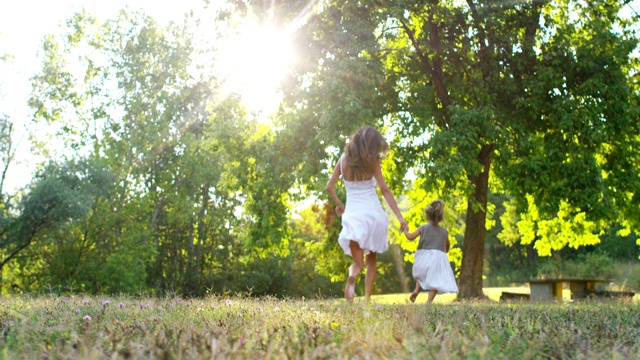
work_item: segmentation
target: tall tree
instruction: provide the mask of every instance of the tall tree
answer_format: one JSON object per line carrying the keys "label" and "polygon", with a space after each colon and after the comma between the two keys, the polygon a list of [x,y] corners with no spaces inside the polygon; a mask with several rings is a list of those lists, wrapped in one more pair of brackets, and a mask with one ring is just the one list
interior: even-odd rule
{"label": "tall tree", "polygon": [[363,123],[375,123],[392,135],[399,178],[410,168],[430,186],[449,194],[459,193],[467,199],[463,254],[459,281],[461,298],[482,297],[482,269],[487,217],[487,198],[490,185],[509,193],[522,213],[531,197],[544,218],[552,218],[561,210],[569,216],[584,214],[586,220],[604,222],[619,215],[638,224],[637,212],[629,205],[639,196],[638,153],[633,151],[639,139],[638,94],[631,76],[637,39],[628,22],[617,15],[624,3],[614,0],[565,1],[533,0],[514,2],[429,0],[384,2],[374,1],[324,1],[298,34],[297,43],[305,59],[297,64],[287,96],[290,112],[286,131],[298,136],[298,146],[306,149],[302,158],[310,171],[300,176],[321,176],[325,159],[335,159],[338,151],[325,152],[326,148],[341,149],[342,138]]}
{"label": "tall tree", "polygon": [[[24,248],[16,241],[15,234],[19,222],[18,215],[20,211],[19,197],[21,193],[21,190],[12,189],[8,191],[7,187],[9,170],[16,165],[16,157],[18,148],[16,138],[15,126],[14,122],[9,114],[8,103],[5,97],[9,89],[5,88],[7,84],[0,80],[0,124],[0,293],[3,289],[4,281],[5,265],[9,259],[12,259],[20,253]],[[10,66],[13,57],[6,53],[0,55],[0,73],[2,74],[11,71]]]}
{"label": "tall tree", "polygon": [[[254,228],[281,229],[288,219],[280,217],[270,220],[268,212],[245,206],[242,214],[237,213],[258,183],[267,199],[271,196],[268,185],[271,177],[253,177],[254,166],[272,141],[267,133],[252,137],[258,130],[235,94],[220,98],[219,85],[209,64],[216,55],[212,48],[197,43],[202,24],[189,14],[182,23],[172,23],[163,28],[146,14],[122,11],[117,18],[101,23],[85,12],[76,13],[68,21],[63,34],[48,36],[44,42],[43,70],[33,78],[34,89],[30,103],[34,110],[35,120],[43,129],[36,143],[45,155],[75,158],[84,154],[97,163],[104,164],[115,179],[110,188],[106,188],[107,198],[99,202],[83,226],[92,230],[79,237],[72,237],[73,231],[68,231],[70,241],[91,243],[101,252],[83,253],[96,268],[82,272],[99,274],[88,281],[88,291],[131,292],[143,282],[154,292],[179,292],[188,295],[204,294],[207,289],[221,291],[234,285],[242,270],[234,271],[246,244],[267,238],[277,249],[279,237],[260,232],[252,233]],[[259,168],[268,170],[267,163],[260,161]],[[60,141],[42,141],[47,135]],[[266,222],[274,226],[252,226]],[[61,143],[60,150],[49,145]]]}
{"label": "tall tree", "polygon": [[74,163],[62,164],[51,163],[45,167],[42,173],[33,180],[26,195],[21,199],[19,209],[19,216],[3,226],[0,248],[3,256],[0,260],[0,270],[10,261],[17,257],[44,233],[49,232],[64,226],[69,223],[80,221],[86,216],[93,203],[93,194],[98,194],[105,184],[105,178],[96,174],[91,174],[87,172],[85,167]]}
{"label": "tall tree", "polygon": [[[187,295],[203,295],[206,291],[243,290],[250,288],[257,294],[277,294],[288,289],[291,263],[288,253],[291,232],[289,228],[289,191],[295,178],[277,143],[272,129],[262,124],[242,106],[239,95],[224,93],[216,76],[217,45],[218,31],[233,32],[234,21],[248,13],[242,2],[234,2],[238,7],[216,7],[215,24],[205,22],[195,14],[187,14],[183,22],[161,26],[144,13],[123,11],[115,18],[102,23],[84,11],[69,18],[62,34],[46,36],[42,71],[34,77],[31,105],[41,131],[33,137],[37,149],[44,155],[72,159],[85,155],[106,167],[115,179],[83,223],[56,235],[66,246],[52,240],[48,249],[40,249],[40,255],[54,260],[54,255],[83,248],[83,243],[101,251],[82,251],[84,268],[74,273],[87,291],[132,292],[141,286],[141,275],[147,288],[157,293],[178,292]],[[60,263],[60,274],[67,274],[67,264]]]}

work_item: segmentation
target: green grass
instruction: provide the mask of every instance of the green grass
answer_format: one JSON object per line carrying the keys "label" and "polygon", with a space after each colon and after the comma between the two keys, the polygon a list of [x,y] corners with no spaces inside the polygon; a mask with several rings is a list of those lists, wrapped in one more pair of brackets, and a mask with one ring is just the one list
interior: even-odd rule
{"label": "green grass", "polygon": [[[432,308],[425,308],[426,294],[421,294],[415,304],[408,303],[408,294],[374,296],[370,305],[358,298],[353,306],[340,299],[302,300],[216,296],[202,299],[111,297],[54,296],[38,297],[23,296],[0,298],[0,359],[106,359],[146,358],[183,359],[238,358],[242,359],[319,358],[425,359],[430,358],[471,359],[572,359],[623,359],[640,358],[640,305],[635,301],[624,302],[614,301],[565,303],[501,303],[490,301],[455,302],[446,295],[438,296]],[[491,298],[502,291],[492,289],[487,295]]]}

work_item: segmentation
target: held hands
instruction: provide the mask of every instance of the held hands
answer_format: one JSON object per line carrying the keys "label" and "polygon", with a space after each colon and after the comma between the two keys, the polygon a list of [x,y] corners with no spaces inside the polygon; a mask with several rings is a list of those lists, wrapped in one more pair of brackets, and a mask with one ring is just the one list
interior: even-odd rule
{"label": "held hands", "polygon": [[400,223],[400,231],[406,233],[408,230],[408,225],[407,221],[402,217],[399,217],[398,220]]}

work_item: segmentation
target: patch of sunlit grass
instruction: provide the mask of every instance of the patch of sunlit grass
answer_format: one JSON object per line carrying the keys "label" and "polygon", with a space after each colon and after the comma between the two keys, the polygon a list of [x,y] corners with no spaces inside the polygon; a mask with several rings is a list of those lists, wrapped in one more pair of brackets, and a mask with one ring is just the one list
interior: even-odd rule
{"label": "patch of sunlit grass", "polygon": [[[411,293],[399,293],[395,294],[376,295],[372,296],[372,302],[379,304],[388,304],[393,305],[410,304],[409,297]],[[503,291],[526,294],[530,292],[528,287],[524,286],[519,287],[502,287],[484,288],[483,291],[487,298],[494,301],[500,301],[500,297]],[[454,302],[458,294],[438,294],[434,300],[434,304],[448,304]],[[425,305],[427,298],[427,292],[423,291],[419,295],[416,300],[415,304]],[[567,289],[567,299],[570,296]]]}

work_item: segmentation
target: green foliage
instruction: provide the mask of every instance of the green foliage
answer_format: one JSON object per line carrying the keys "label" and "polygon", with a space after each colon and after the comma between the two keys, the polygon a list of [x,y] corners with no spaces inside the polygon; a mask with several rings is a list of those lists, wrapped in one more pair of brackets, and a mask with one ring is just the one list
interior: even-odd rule
{"label": "green foliage", "polygon": [[[311,212],[303,212],[303,224],[313,221],[319,223],[320,227],[314,229],[309,235],[311,240],[306,242],[305,247],[310,257],[314,258],[315,263],[314,265],[315,271],[324,276],[328,277],[334,282],[340,282],[346,279],[347,269],[350,263],[350,259],[344,253],[337,240],[341,229],[341,224],[340,219],[335,213],[334,208],[328,201],[321,206],[314,205],[310,207]],[[337,191],[338,195],[344,199],[345,196],[344,189],[338,187]]]}
{"label": "green foliage", "polygon": [[593,245],[600,242],[599,236],[595,232],[597,228],[597,224],[586,219],[586,213],[577,213],[571,209],[567,203],[563,203],[555,218],[549,220],[541,219],[537,207],[530,197],[528,213],[522,216],[523,220],[518,223],[518,228],[522,235],[522,244],[525,245],[532,243],[535,239],[534,247],[540,256],[550,256],[553,250],[559,250],[568,245],[573,248],[586,245]]}
{"label": "green foliage", "polygon": [[[639,247],[635,244],[636,234],[626,234],[622,225],[613,226],[599,233],[585,232],[586,237],[597,239],[593,245],[586,245],[586,241],[576,234],[575,229],[583,229],[580,225],[590,223],[578,218],[570,218],[561,212],[552,222],[535,220],[535,210],[523,215],[517,215],[515,202],[511,199],[505,202],[505,212],[499,217],[503,230],[497,234],[497,241],[490,240],[488,278],[490,286],[502,286],[520,282],[542,274],[548,276],[583,276],[598,277],[601,272],[620,286],[628,286],[634,282],[631,268],[637,265]],[[557,233],[552,235],[555,241],[545,238],[538,229],[541,224],[554,225],[560,229]],[[543,257],[539,249],[551,247],[555,242],[556,246]],[[558,246],[558,242],[568,241],[573,236],[573,245],[566,244]]]}
{"label": "green foliage", "polygon": [[[5,211],[9,205],[8,201],[10,198],[8,194],[5,194],[5,190],[4,186],[8,169],[9,167],[14,161],[16,153],[16,147],[13,141],[13,138],[15,134],[14,130],[14,126],[9,117],[0,110],[0,169],[2,169],[2,174],[0,178],[0,193],[2,197],[2,218],[6,217]],[[0,98],[2,98],[2,93],[0,93]]]}
{"label": "green foliage", "polygon": [[591,250],[595,249],[610,254],[612,258],[623,260],[632,260],[638,258],[638,247],[633,244],[637,236],[631,234],[625,235],[624,227],[620,225],[610,227],[599,232],[595,231],[602,226],[595,222],[588,221],[584,213],[576,213],[568,210],[568,204],[562,204],[562,210],[558,212],[556,217],[549,220],[541,219],[538,209],[533,203],[533,199],[529,198],[529,207],[527,213],[520,215],[516,213],[516,206],[512,199],[505,203],[505,212],[500,218],[503,229],[497,236],[501,242],[508,246],[531,245],[537,250],[537,254],[541,256],[548,256],[567,247],[574,249],[584,247]]}
{"label": "green foliage", "polygon": [[[521,217],[517,211],[517,205],[511,198],[509,201],[505,201],[503,204],[505,210],[500,219],[500,223],[502,227],[502,231],[496,237],[504,244],[508,246],[512,246],[520,243],[520,239],[525,235],[520,233],[519,224]],[[531,235],[529,233],[525,236],[529,239]]]}
{"label": "green foliage", "polygon": [[[107,173],[95,168],[85,162],[68,162],[63,164],[49,163],[28,187],[29,191],[20,201],[20,214],[17,218],[9,220],[4,230],[1,246],[3,256],[0,268],[19,256],[35,242],[46,247],[47,242],[45,240],[48,236],[82,223],[89,213],[100,192],[111,180]],[[21,261],[34,261],[27,256]],[[60,244],[64,249],[67,244]],[[35,263],[42,263],[36,259]]]}
{"label": "green foliage", "polygon": [[640,248],[637,243],[638,235],[634,234],[630,234],[625,236],[621,235],[618,230],[620,226],[613,226],[600,237],[601,241],[599,247],[603,251],[609,254],[613,258],[621,260],[636,260],[640,259]]}
{"label": "green foliage", "polygon": [[144,267],[142,267],[139,259],[135,258],[121,250],[115,253],[107,259],[104,268],[100,269],[101,271],[96,273],[97,277],[96,282],[99,286],[97,290],[101,293],[128,293],[133,294],[141,292],[146,288]]}
{"label": "green foliage", "polygon": [[327,232],[327,220],[332,221],[333,209],[328,206],[321,207],[317,205],[312,205],[299,211],[299,219],[293,219],[291,226],[292,230],[291,253],[293,260],[293,265],[291,270],[293,274],[290,293],[297,296],[303,296],[307,298],[321,297],[340,296],[343,292],[344,287],[343,281],[347,281],[344,269],[348,267],[347,261],[337,242],[337,233],[330,228]]}
{"label": "green foliage", "polygon": [[238,279],[238,291],[241,292],[247,291],[256,296],[276,295],[281,296],[287,296],[292,295],[290,286],[293,275],[291,271],[292,265],[292,259],[288,257],[271,256],[263,258],[257,258],[248,264],[242,275]]}
{"label": "green foliage", "polygon": [[36,143],[42,154],[72,158],[85,153],[93,163],[102,165],[113,178],[113,183],[102,188],[102,198],[82,203],[91,210],[82,221],[68,224],[55,235],[46,237],[47,245],[33,250],[33,262],[44,276],[34,286],[65,284],[83,291],[104,293],[148,291],[155,293],[179,292],[191,296],[204,295],[207,291],[244,290],[250,279],[259,294],[283,293],[288,278],[279,272],[261,282],[256,275],[267,274],[280,265],[286,270],[289,230],[287,226],[289,210],[286,195],[292,184],[285,169],[272,166],[278,159],[271,130],[259,127],[241,105],[238,95],[218,96],[220,89],[209,62],[215,55],[212,47],[202,46],[196,40],[204,25],[191,14],[183,22],[161,27],[145,13],[123,11],[117,17],[101,23],[84,11],[69,18],[61,34],[48,36],[45,40],[42,71],[33,78],[34,89],[30,101],[39,129],[38,139],[57,138],[64,142],[63,150],[52,147],[53,142]]}
{"label": "green foliage", "polygon": [[[30,233],[34,233],[41,229],[52,228],[83,217],[87,214],[93,203],[91,195],[98,192],[98,188],[104,184],[101,182],[93,184],[82,180],[87,174],[79,173],[75,163],[58,165],[52,162],[43,170],[42,174],[36,177],[29,189],[29,195],[24,197],[21,205],[23,209],[20,216],[24,220],[20,230],[20,237],[27,237]],[[94,189],[88,189],[92,185],[97,187]]]}
{"label": "green foliage", "polygon": [[595,253],[580,254],[575,260],[564,260],[558,257],[552,257],[544,261],[538,268],[538,275],[546,277],[579,277],[586,278],[613,279],[615,275],[614,261],[605,253]]}
{"label": "green foliage", "polygon": [[[16,151],[16,147],[13,141],[15,135],[14,128],[14,124],[10,121],[10,117],[0,110],[0,215],[0,293],[10,287],[14,278],[12,269],[8,269],[7,262],[19,253],[27,245],[16,238],[16,233],[20,226],[18,218],[19,214],[19,205],[17,200],[19,200],[20,191],[16,194],[7,193],[5,187],[5,180],[10,166],[14,165]],[[7,60],[6,54],[0,57],[0,65],[4,72],[4,65]]]}
{"label": "green foliage", "polygon": [[[452,237],[451,259],[462,273],[462,245],[471,247],[465,256],[481,257],[485,231],[495,227],[493,213],[502,211],[498,200],[492,200],[489,189],[507,198],[498,237],[507,244],[530,246],[545,256],[563,249],[598,244],[604,231],[620,224],[628,234],[640,224],[637,207],[640,185],[638,154],[640,99],[635,77],[637,37],[630,22],[619,18],[620,1],[600,0],[583,3],[549,1],[484,3],[447,1],[433,2],[326,1],[303,17],[308,21],[293,34],[300,56],[283,87],[285,102],[271,129],[259,124],[242,106],[238,95],[223,96],[211,62],[217,55],[212,47],[200,47],[198,34],[211,27],[192,15],[164,27],[142,12],[125,11],[103,23],[84,11],[71,15],[61,33],[44,37],[42,70],[32,78],[33,92],[29,102],[34,114],[33,142],[38,154],[59,160],[59,168],[47,167],[29,188],[16,214],[3,194],[0,245],[3,275],[20,289],[71,288],[89,292],[125,292],[178,293],[193,297],[213,292],[254,290],[254,294],[339,294],[348,261],[335,241],[340,225],[331,208],[317,208],[302,223],[291,224],[292,187],[299,187],[312,197],[322,191],[329,171],[344,145],[344,137],[364,124],[375,125],[389,137],[393,154],[382,166],[395,194],[402,194],[410,203],[407,217],[415,227],[423,222],[422,210],[427,201],[440,196],[448,202],[446,225]],[[257,2],[232,1],[216,15],[231,28],[237,16],[252,14],[262,21],[282,23],[298,18],[307,5],[287,0],[268,9]],[[9,121],[1,122],[0,149],[6,169],[10,160]],[[386,289],[392,289],[393,257],[387,254],[380,267]],[[406,271],[413,245],[392,231],[392,236],[404,249]],[[461,280],[481,278],[483,269],[470,269]],[[533,258],[516,251],[520,264]],[[324,225],[318,229],[307,225],[314,221]]]}
{"label": "green foliage", "polygon": [[[637,292],[636,293],[640,291],[640,267],[636,264],[631,263],[631,264],[628,263],[623,265],[624,267],[622,270],[619,266],[616,276],[620,279],[617,282],[624,288],[630,288]],[[627,272],[623,271],[627,269]]]}
{"label": "green foliage", "polygon": [[[297,35],[305,54],[292,74],[291,87],[285,91],[287,104],[285,130],[297,135],[304,151],[297,160],[322,175],[322,161],[333,159],[342,145],[340,138],[364,122],[374,123],[391,135],[397,173],[394,184],[401,184],[406,171],[415,169],[430,191],[437,189],[446,195],[460,196],[468,207],[464,245],[469,247],[470,267],[463,277],[465,288],[474,286],[473,297],[480,294],[481,260],[487,211],[488,177],[494,186],[514,199],[515,213],[525,213],[531,202],[537,206],[538,220],[519,231],[525,235],[523,243],[533,242],[532,234],[543,237],[536,245],[542,255],[563,247],[595,244],[599,230],[623,219],[637,223],[637,211],[632,206],[640,188],[637,148],[640,131],[637,120],[639,92],[631,77],[638,41],[630,22],[616,16],[623,4],[614,0],[604,0],[585,3],[559,1],[539,2],[371,2],[327,1]],[[304,173],[299,179],[315,185],[324,183]]]}
{"label": "green foliage", "polygon": [[250,153],[256,155],[247,162],[246,174],[246,181],[243,185],[247,198],[243,204],[247,214],[257,219],[249,228],[247,241],[245,245],[257,256],[263,257],[275,253],[281,256],[287,256],[288,247],[286,245],[290,235],[288,226],[289,207],[287,203],[287,193],[292,184],[293,178],[286,170],[285,165],[277,161],[280,155],[274,147],[273,132],[263,125],[257,128],[255,133],[251,138],[248,145]]}

